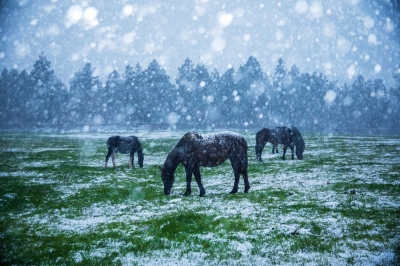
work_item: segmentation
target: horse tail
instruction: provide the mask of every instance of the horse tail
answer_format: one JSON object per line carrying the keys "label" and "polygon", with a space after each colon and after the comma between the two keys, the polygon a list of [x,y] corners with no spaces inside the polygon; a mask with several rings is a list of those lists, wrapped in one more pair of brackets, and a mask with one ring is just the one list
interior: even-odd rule
{"label": "horse tail", "polygon": [[111,137],[107,139],[106,144],[108,148],[111,146]]}

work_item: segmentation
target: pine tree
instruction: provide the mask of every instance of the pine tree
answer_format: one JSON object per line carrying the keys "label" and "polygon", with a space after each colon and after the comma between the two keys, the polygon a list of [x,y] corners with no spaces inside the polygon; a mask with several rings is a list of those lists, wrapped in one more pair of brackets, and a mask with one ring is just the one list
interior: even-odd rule
{"label": "pine tree", "polygon": [[74,77],[70,81],[69,100],[69,106],[70,116],[71,122],[77,125],[81,125],[83,123],[86,125],[90,125],[94,123],[93,119],[96,114],[100,114],[102,109],[102,104],[99,100],[99,97],[95,97],[100,93],[96,93],[102,88],[102,85],[98,77],[99,76],[94,76],[95,68],[92,67],[90,63],[86,63],[83,69],[74,74]]}
{"label": "pine tree", "polygon": [[399,109],[400,103],[400,65],[399,65],[396,70],[393,71],[392,76],[394,80],[394,86],[389,89],[388,96],[389,101],[388,104],[388,108],[389,120],[388,127],[390,127],[391,133],[399,134],[397,133],[400,132],[400,107]]}
{"label": "pine tree", "polygon": [[144,87],[147,90],[143,93],[144,99],[142,107],[143,108],[148,111],[147,112],[144,122],[149,122],[159,124],[166,123],[168,119],[168,115],[173,111],[172,100],[172,96],[170,95],[174,93],[174,86],[169,82],[169,77],[164,69],[160,66],[156,60],[153,60],[148,67],[144,72]]}
{"label": "pine tree", "polygon": [[126,112],[128,116],[128,120],[132,123],[134,122],[138,123],[144,119],[145,112],[142,107],[143,97],[142,98],[143,84],[144,74],[142,68],[140,64],[136,64],[135,68],[133,68],[129,65],[125,67],[125,72],[123,75],[123,79],[125,91],[124,93],[127,95],[127,101],[125,106]]}
{"label": "pine tree", "polygon": [[36,61],[30,74],[31,86],[26,88],[27,89],[26,94],[28,95],[27,104],[30,116],[29,117],[30,121],[34,121],[39,125],[51,126],[59,123],[60,108],[65,102],[65,98],[62,96],[66,95],[66,89],[61,80],[57,78],[54,72],[51,68],[51,63],[42,52],[37,61]]}
{"label": "pine tree", "polygon": [[204,124],[205,122],[206,114],[205,114],[207,106],[207,97],[210,93],[211,83],[211,79],[207,69],[203,63],[199,62],[194,70],[194,87],[192,104],[193,112],[193,121],[200,124]]}
{"label": "pine tree", "polygon": [[287,71],[286,72],[284,61],[282,58],[279,58],[275,70],[273,77],[273,85],[275,89],[279,88],[282,84],[281,83],[285,76]]}
{"label": "pine tree", "polygon": [[204,101],[205,108],[204,115],[204,119],[208,126],[209,127],[215,127],[219,121],[222,115],[221,110],[222,97],[219,97],[220,90],[221,84],[221,78],[217,69],[213,69],[210,75],[210,83],[207,87],[205,94],[205,103]]}
{"label": "pine tree", "polygon": [[243,66],[240,66],[237,74],[238,78],[236,93],[235,99],[239,99],[233,102],[239,110],[237,119],[238,119],[237,123],[253,123],[253,121],[257,121],[260,116],[261,110],[261,102],[263,99],[262,95],[263,95],[265,91],[266,81],[260,65],[254,56],[250,56],[247,61]]}
{"label": "pine tree", "polygon": [[[103,114],[99,117],[97,117],[97,120],[105,119],[104,123],[105,122],[108,124],[119,124],[127,121],[128,117],[126,110],[126,106],[128,102],[129,97],[128,92],[124,86],[124,82],[119,73],[115,70],[109,74],[104,88],[101,89],[101,109],[100,114]],[[97,121],[100,122],[104,121]]]}
{"label": "pine tree", "polygon": [[26,105],[29,99],[26,89],[29,88],[32,83],[31,79],[29,75],[25,69],[20,73],[15,69],[10,70],[10,81],[8,97],[8,103],[10,105],[6,108],[9,110],[9,114],[7,118],[11,124],[20,127],[33,121],[29,121],[30,109]]}
{"label": "pine tree", "polygon": [[7,120],[8,123],[9,110],[10,94],[10,87],[11,81],[10,74],[7,68],[3,68],[3,69],[0,75],[0,94],[2,95],[0,98],[0,120],[1,118],[0,125],[5,125]]}
{"label": "pine tree", "polygon": [[233,67],[227,70],[221,77],[221,84],[218,95],[218,98],[221,103],[220,108],[222,116],[220,117],[220,121],[222,124],[222,126],[236,126],[236,122],[238,118],[239,107],[235,105],[235,102],[239,101],[240,97],[237,94],[235,78],[236,73]]}
{"label": "pine tree", "polygon": [[178,113],[183,119],[187,123],[193,123],[194,113],[195,103],[200,100],[195,97],[195,90],[197,86],[196,81],[194,70],[194,65],[191,60],[187,58],[182,66],[178,69],[178,73],[175,81],[177,85],[178,92],[177,93],[178,100],[177,100],[175,105],[175,109]]}

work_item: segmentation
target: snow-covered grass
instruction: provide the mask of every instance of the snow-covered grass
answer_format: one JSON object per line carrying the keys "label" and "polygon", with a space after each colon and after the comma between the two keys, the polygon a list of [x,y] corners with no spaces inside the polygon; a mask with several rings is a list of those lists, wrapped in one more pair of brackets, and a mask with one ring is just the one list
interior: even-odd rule
{"label": "snow-covered grass", "polygon": [[[263,153],[264,163],[256,162],[254,148],[254,133],[244,133],[249,145],[249,176],[251,188],[248,194],[243,193],[244,185],[241,179],[238,194],[228,194],[233,185],[233,173],[229,161],[218,167],[201,169],[206,194],[204,198],[199,197],[196,184],[193,180],[193,194],[187,198],[181,195],[185,190],[184,167],[178,167],[171,196],[164,195],[158,165],[162,165],[169,150],[184,133],[180,132],[137,132],[137,136],[141,139],[145,154],[144,168],[126,169],[127,155],[117,155],[117,169],[104,169],[105,143],[110,134],[55,134],[1,133],[0,139],[0,263],[13,264],[55,264],[190,265],[266,265],[275,264],[346,265],[392,265],[399,263],[400,237],[400,137],[327,136],[305,134],[306,149],[303,161],[281,160],[281,154],[271,154],[272,147],[268,144]],[[131,133],[121,132],[125,136]]]}

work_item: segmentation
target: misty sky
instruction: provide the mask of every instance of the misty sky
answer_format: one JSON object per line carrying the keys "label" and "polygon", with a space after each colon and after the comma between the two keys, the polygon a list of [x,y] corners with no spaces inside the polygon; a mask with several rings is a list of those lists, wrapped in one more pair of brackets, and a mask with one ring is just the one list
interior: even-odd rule
{"label": "misty sky", "polygon": [[230,67],[237,69],[246,62],[249,56],[255,56],[266,73],[274,72],[278,58],[283,57],[287,70],[295,63],[302,72],[322,72],[331,81],[351,84],[358,75],[363,75],[365,79],[382,78],[387,86],[393,85],[392,72],[400,65],[400,22],[399,7],[393,6],[395,1],[384,0],[310,1],[301,0],[285,1],[216,1],[207,0],[187,1],[174,0],[162,1],[136,1],[120,0],[110,1],[11,0],[1,1],[0,28],[0,68],[13,68],[31,70],[42,51],[51,62],[56,75],[67,85],[75,72],[82,69],[86,62],[91,62],[103,82],[113,70],[123,73],[127,64],[134,66],[139,62],[145,69],[154,58],[160,63],[174,83],[177,71],[187,57],[195,63],[203,62],[210,72],[215,68],[222,74]]}

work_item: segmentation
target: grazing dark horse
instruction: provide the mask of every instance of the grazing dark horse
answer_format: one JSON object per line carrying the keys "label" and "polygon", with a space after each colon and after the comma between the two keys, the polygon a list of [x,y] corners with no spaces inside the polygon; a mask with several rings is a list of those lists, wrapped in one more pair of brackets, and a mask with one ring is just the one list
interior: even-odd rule
{"label": "grazing dark horse", "polygon": [[303,153],[305,149],[305,143],[303,138],[302,137],[300,132],[296,127],[292,126],[288,129],[290,129],[290,136],[291,134],[293,148],[292,149],[292,159],[294,159],[293,150],[296,149],[296,155],[299,160],[303,160]]}
{"label": "grazing dark horse", "polygon": [[115,161],[115,155],[119,152],[123,154],[130,154],[128,162],[128,169],[131,163],[133,169],[134,167],[134,153],[137,152],[138,156],[138,162],[140,167],[142,168],[144,159],[142,147],[140,142],[136,136],[123,137],[116,135],[118,136],[113,136],[108,139],[106,143],[108,148],[108,152],[105,159],[105,168],[107,168],[107,163],[111,155],[112,157],[113,168],[116,168]]}
{"label": "grazing dark horse", "polygon": [[292,160],[293,158],[292,134],[290,134],[291,130],[287,127],[283,126],[284,127],[276,127],[276,129],[270,129],[264,128],[256,133],[256,147],[255,145],[256,152],[256,156],[257,160],[262,162],[261,155],[262,151],[264,148],[267,142],[271,143],[273,146],[272,153],[278,152],[277,145],[282,143],[284,146],[282,159],[285,160],[285,156],[288,146],[292,151]]}
{"label": "grazing dark horse", "polygon": [[174,182],[174,172],[180,163],[185,167],[186,175],[186,180],[187,186],[184,195],[186,196],[191,194],[191,182],[193,173],[199,188],[200,196],[205,196],[205,190],[201,182],[200,166],[211,167],[217,166],[229,159],[233,168],[235,179],[233,188],[230,193],[236,193],[238,189],[240,174],[244,177],[245,188],[244,192],[247,193],[250,188],[247,169],[248,165],[247,149],[248,149],[247,143],[243,136],[239,134],[231,132],[224,132],[212,134],[207,134],[201,135],[195,132],[188,132],[178,141],[168,154],[163,167],[160,167],[162,180],[164,184],[164,193],[169,196]]}
{"label": "grazing dark horse", "polygon": [[286,127],[276,127],[275,129],[271,129],[272,141],[268,141],[273,145],[272,152],[273,154],[278,153],[279,153],[278,148],[278,144],[282,144],[285,145],[288,141],[292,142],[289,140],[288,139],[288,131]]}

